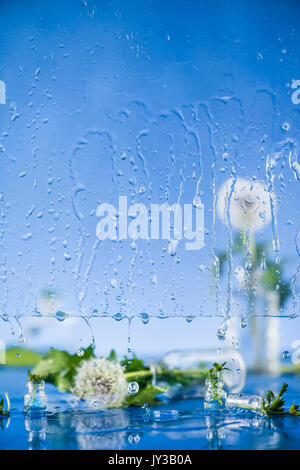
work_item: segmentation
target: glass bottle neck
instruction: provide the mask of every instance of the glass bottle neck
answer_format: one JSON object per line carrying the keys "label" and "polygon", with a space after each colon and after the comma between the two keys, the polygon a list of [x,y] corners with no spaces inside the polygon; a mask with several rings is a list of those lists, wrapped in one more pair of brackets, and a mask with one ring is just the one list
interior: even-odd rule
{"label": "glass bottle neck", "polygon": [[30,392],[34,390],[37,391],[43,391],[45,387],[45,383],[42,379],[42,381],[32,382],[34,381],[28,381],[26,384],[27,387]]}

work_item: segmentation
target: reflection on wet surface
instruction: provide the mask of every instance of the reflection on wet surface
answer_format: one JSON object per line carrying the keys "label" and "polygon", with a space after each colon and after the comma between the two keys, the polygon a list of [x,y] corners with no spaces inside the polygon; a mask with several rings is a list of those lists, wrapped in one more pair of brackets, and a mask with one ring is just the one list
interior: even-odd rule
{"label": "reflection on wet surface", "polygon": [[[32,415],[24,415],[22,410],[23,398],[23,380],[26,372],[2,368],[0,372],[0,383],[6,383],[12,400],[12,410],[10,418],[0,421],[0,449],[7,449],[125,449],[261,449],[294,449],[299,447],[300,418],[292,416],[278,417],[271,419],[254,412],[234,409],[227,411],[203,410],[203,399],[192,399],[168,401],[164,405],[147,408],[137,408],[95,411],[74,403],[69,395],[59,393],[53,386],[48,386],[49,410],[46,414]],[[247,382],[246,392],[261,393],[267,387],[277,389],[282,380],[263,377],[250,377]],[[300,379],[288,377],[289,389],[287,400],[287,405],[299,395]]]}

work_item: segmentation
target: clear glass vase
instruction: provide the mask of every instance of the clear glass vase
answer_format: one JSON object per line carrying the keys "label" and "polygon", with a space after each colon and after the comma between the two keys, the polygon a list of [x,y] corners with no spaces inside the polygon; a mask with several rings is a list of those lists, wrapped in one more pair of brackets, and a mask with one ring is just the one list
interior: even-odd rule
{"label": "clear glass vase", "polygon": [[47,410],[47,396],[45,392],[45,383],[42,379],[42,381],[36,381],[38,382],[29,381],[26,383],[27,391],[24,396],[24,411],[28,413],[37,412],[43,412]]}
{"label": "clear glass vase", "polygon": [[226,393],[223,388],[224,384],[223,380],[221,379],[216,380],[206,379],[205,383],[206,389],[204,399],[204,407],[208,409],[219,409],[224,407],[226,402]]}

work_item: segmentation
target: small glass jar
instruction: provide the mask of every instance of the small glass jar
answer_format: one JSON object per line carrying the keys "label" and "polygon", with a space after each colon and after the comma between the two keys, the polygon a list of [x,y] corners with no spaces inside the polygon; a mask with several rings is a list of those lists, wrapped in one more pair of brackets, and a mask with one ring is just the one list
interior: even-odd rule
{"label": "small glass jar", "polygon": [[45,391],[45,383],[42,379],[42,381],[29,381],[26,383],[27,391],[24,396],[24,412],[45,412],[47,409],[47,397]]}
{"label": "small glass jar", "polygon": [[222,379],[216,380],[206,379],[205,383],[206,389],[204,399],[204,408],[212,409],[216,409],[223,408],[225,405],[226,397],[226,393],[223,389],[224,383]]}
{"label": "small glass jar", "polygon": [[226,399],[226,406],[229,407],[236,407],[246,409],[255,410],[259,410],[262,406],[262,397],[261,397],[257,395],[247,394],[242,393],[240,394],[228,394],[227,398]]}

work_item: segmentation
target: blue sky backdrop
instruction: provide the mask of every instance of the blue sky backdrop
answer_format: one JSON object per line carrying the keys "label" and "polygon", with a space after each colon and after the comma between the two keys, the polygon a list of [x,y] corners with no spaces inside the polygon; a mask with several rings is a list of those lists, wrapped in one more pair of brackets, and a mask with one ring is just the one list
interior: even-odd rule
{"label": "blue sky backdrop", "polygon": [[[40,1],[2,0],[0,4],[0,77],[7,85],[7,103],[0,106],[0,145],[1,265],[0,298],[2,315],[30,315],[35,312],[55,314],[57,310],[73,315],[94,313],[100,316],[149,314],[156,316],[215,316],[217,312],[211,272],[213,249],[225,250],[228,243],[225,225],[218,217],[213,231],[213,184],[217,189],[235,172],[237,176],[255,179],[267,185],[266,157],[280,152],[273,174],[278,209],[277,216],[280,252],[272,254],[272,224],[256,235],[258,240],[269,244],[271,257],[286,257],[285,278],[291,280],[299,262],[294,240],[299,230],[299,184],[290,165],[289,153],[292,148],[292,159],[297,162],[297,142],[300,129],[300,106],[292,103],[292,81],[300,78],[299,57],[300,47],[300,2],[290,0],[266,1],[227,0],[205,1],[186,0],[160,1]],[[98,242],[96,238],[96,207],[104,201],[117,205],[119,195],[127,195],[130,202],[146,204],[170,202],[192,203],[198,183],[200,196],[205,209],[205,247],[198,252],[186,251],[182,242],[175,257],[169,257],[167,240],[140,241],[132,248],[130,240]],[[216,319],[200,319],[188,324],[180,320],[156,320],[149,340],[138,332],[137,347],[148,351],[154,346],[166,349],[180,345],[186,336],[191,345],[215,345]],[[104,335],[103,348],[122,343],[124,321],[93,320],[95,330]],[[38,341],[72,344],[72,334],[58,333],[61,322]],[[282,343],[290,343],[295,337],[299,321],[282,320]],[[220,313],[224,312],[227,299],[227,284],[222,280],[220,295]],[[232,299],[232,313],[239,314],[245,307],[243,300]],[[282,314],[290,315],[292,306],[290,298]],[[63,331],[78,331],[78,322],[73,325]],[[7,324],[3,323],[5,338],[9,338]]]}

